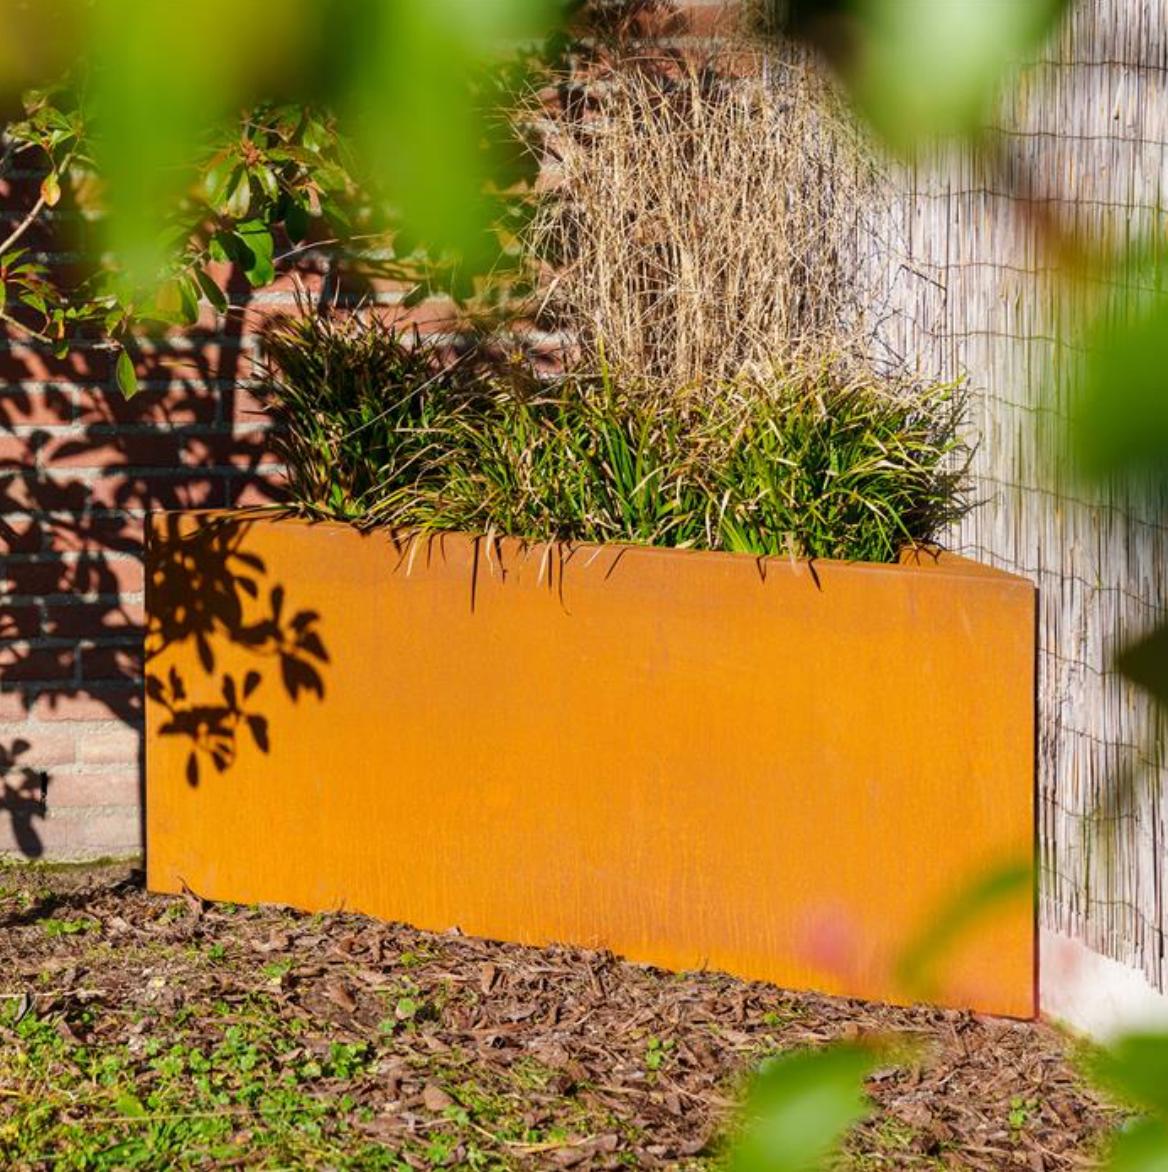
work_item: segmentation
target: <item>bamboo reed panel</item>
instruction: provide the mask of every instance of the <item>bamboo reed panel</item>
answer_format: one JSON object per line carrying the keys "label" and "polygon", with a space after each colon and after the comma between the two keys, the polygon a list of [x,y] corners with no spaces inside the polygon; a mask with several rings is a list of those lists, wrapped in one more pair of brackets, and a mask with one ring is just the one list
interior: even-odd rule
{"label": "bamboo reed panel", "polygon": [[969,152],[936,150],[913,169],[893,167],[883,231],[869,238],[868,265],[885,280],[878,337],[885,352],[931,375],[967,374],[972,391],[977,495],[984,503],[965,518],[952,538],[959,551],[1030,578],[1039,585],[1039,769],[1043,923],[1145,973],[1155,988],[1166,989],[1166,818],[1161,722],[1150,699],[1122,679],[1111,667],[1115,650],[1163,618],[1168,559],[1168,512],[1164,495],[1149,488],[1100,490],[1077,480],[1063,447],[1074,355],[1073,328],[1101,297],[1097,283],[1061,279],[1037,226],[1042,216],[1054,218],[1076,243],[1121,245],[1153,229],[1162,231],[1168,144],[1168,0],[1080,0],[1059,32],[1003,91],[988,140],[1001,162],[986,167]]}

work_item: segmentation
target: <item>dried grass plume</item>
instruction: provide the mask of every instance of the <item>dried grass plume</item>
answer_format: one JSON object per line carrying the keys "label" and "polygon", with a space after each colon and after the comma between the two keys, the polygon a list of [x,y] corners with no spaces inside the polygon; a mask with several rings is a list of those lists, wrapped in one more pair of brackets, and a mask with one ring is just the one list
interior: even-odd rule
{"label": "dried grass plume", "polygon": [[794,55],[744,77],[725,67],[734,57],[701,65],[631,59],[616,62],[587,86],[586,101],[563,103],[544,124],[545,171],[551,188],[535,216],[527,243],[546,268],[540,314],[593,353],[600,344],[614,367],[678,387],[716,382],[780,365],[813,363],[824,355],[861,355],[871,326],[872,297],[863,273],[860,243],[881,179],[864,139],[813,62]]}

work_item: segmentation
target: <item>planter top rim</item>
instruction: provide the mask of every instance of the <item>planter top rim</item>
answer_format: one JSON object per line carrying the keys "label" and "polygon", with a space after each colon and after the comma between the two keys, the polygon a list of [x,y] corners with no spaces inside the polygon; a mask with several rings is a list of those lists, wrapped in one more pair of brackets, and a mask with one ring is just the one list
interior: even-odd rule
{"label": "planter top rim", "polygon": [[[609,551],[640,558],[751,562],[759,566],[808,569],[813,575],[817,567],[853,573],[911,572],[963,578],[984,578],[1000,585],[1013,582],[1032,591],[1036,588],[1029,578],[935,547],[907,548],[896,563],[820,558],[793,558],[782,555],[762,555],[733,551],[642,545],[622,542],[600,543],[553,541],[498,535],[491,539],[498,547],[519,553],[546,551],[549,547],[564,550],[573,558]],[[239,521],[273,523],[321,529],[327,532],[352,534],[368,540],[379,534],[400,550],[415,541],[482,540],[488,535],[458,530],[422,532],[376,526],[364,530],[341,520],[306,517],[291,511],[259,506],[234,509],[158,509],[149,515],[150,528],[156,528],[163,518],[183,518],[195,524],[211,521]]]}

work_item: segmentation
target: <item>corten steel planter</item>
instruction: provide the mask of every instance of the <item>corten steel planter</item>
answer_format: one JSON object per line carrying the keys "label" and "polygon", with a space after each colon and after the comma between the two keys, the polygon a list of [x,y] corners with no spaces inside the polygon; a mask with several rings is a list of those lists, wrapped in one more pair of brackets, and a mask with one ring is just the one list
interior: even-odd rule
{"label": "corten steel planter", "polygon": [[[311,910],[345,908],[422,926],[532,943],[569,942],[680,970],[706,966],[794,987],[903,1001],[896,963],[955,896],[1004,861],[1033,860],[1035,594],[1027,581],[947,555],[892,567],[621,547],[555,549],[453,535],[406,543],[336,524],[199,514],[156,517],[148,548],[147,855],[150,888],[239,902],[280,902]],[[1029,893],[989,914],[946,955],[937,1000],[1020,1017],[1035,1012],[1034,905]]]}

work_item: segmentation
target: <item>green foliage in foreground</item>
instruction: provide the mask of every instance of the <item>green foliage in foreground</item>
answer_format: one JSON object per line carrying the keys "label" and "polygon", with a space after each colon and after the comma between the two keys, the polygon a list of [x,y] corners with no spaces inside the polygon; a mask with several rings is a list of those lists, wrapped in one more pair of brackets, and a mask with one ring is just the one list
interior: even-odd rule
{"label": "green foliage in foreground", "polygon": [[730,1172],[801,1172],[821,1166],[846,1129],[866,1115],[872,1106],[863,1093],[863,1081],[876,1064],[877,1052],[841,1043],[818,1050],[797,1051],[766,1060],[751,1087],[747,1123],[730,1161]]}
{"label": "green foliage in foreground", "polygon": [[278,322],[268,331],[267,401],[280,426],[278,441],[295,503],[309,515],[425,531],[457,530],[572,542],[609,542],[889,562],[907,545],[926,543],[965,509],[965,449],[959,437],[964,401],[958,386],[886,387],[874,380],[844,382],[827,366],[687,392],[620,378],[605,367],[541,382],[523,367],[472,379],[438,363],[427,347],[408,343],[376,320],[306,315]]}
{"label": "green foliage in foreground", "polygon": [[1168,1168],[1168,1033],[1133,1033],[1121,1037],[1109,1048],[1092,1055],[1087,1064],[1087,1074],[1097,1083],[1117,1096],[1138,1114],[1116,1140],[1107,1166],[1110,1172],[1154,1172]]}

